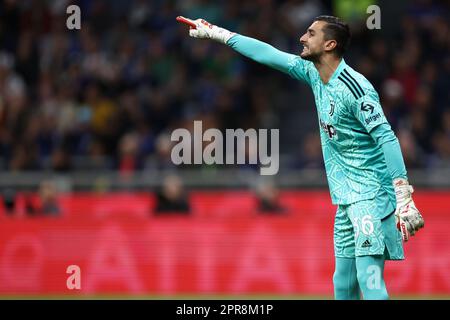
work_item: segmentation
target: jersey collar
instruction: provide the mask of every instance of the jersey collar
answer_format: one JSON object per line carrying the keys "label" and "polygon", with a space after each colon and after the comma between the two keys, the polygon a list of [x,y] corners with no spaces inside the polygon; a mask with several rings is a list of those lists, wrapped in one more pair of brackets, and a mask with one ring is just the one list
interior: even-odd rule
{"label": "jersey collar", "polygon": [[328,82],[329,83],[336,78],[337,78],[342,71],[347,65],[343,57],[341,60],[341,61]]}

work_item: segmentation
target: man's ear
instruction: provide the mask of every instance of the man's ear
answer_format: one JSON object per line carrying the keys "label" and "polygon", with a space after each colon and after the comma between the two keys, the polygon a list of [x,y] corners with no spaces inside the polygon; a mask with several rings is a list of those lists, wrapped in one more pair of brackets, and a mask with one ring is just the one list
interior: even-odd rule
{"label": "man's ear", "polygon": [[337,44],[336,40],[327,40],[325,43],[325,51],[329,51],[327,52],[334,50],[336,48]]}

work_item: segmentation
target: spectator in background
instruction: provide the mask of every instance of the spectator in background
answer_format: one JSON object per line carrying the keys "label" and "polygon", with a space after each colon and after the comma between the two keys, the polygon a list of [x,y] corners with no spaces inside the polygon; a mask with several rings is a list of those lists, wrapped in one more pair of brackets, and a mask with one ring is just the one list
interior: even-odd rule
{"label": "spectator in background", "polygon": [[10,188],[7,188],[3,189],[0,196],[1,196],[3,202],[3,206],[5,214],[9,216],[14,215],[15,211],[15,204],[16,192],[14,189]]}
{"label": "spectator in background", "polygon": [[157,204],[155,212],[157,214],[165,214],[169,213],[182,214],[190,214],[190,207],[187,195],[182,182],[178,176],[174,175],[168,175],[163,181],[161,190],[157,192]]}
{"label": "spectator in background", "polygon": [[397,134],[404,158],[405,164],[408,168],[416,169],[425,166],[425,155],[423,151],[417,143],[412,134],[409,130],[404,129],[400,129]]}
{"label": "spectator in background", "polygon": [[303,169],[319,169],[323,164],[323,159],[322,150],[320,144],[320,138],[319,134],[314,132],[309,132],[305,137],[303,141],[303,145],[302,145],[294,166]]}
{"label": "spectator in background", "polygon": [[171,154],[172,148],[174,144],[171,140],[170,134],[165,133],[161,133],[156,139],[155,144],[156,153],[150,156],[146,162],[146,169],[151,170],[160,170],[175,169],[176,167],[171,158]]}
{"label": "spectator in background", "polygon": [[450,110],[448,110],[443,113],[442,120],[442,127],[434,134],[432,139],[432,143],[436,152],[435,154],[431,156],[430,163],[431,166],[441,168],[450,168]]}
{"label": "spectator in background", "polygon": [[59,172],[64,173],[69,172],[71,169],[71,159],[68,152],[67,152],[62,148],[58,148],[54,149],[51,155],[50,162],[51,167],[55,172]]}
{"label": "spectator in background", "polygon": [[61,209],[58,202],[58,196],[56,187],[53,182],[48,180],[43,180],[40,184],[38,192],[38,197],[35,202],[31,200],[33,199],[28,199],[27,207],[27,211],[28,215],[33,216],[59,216],[61,213]]}
{"label": "spectator in background", "polygon": [[446,135],[442,132],[438,132],[433,136],[432,141],[433,145],[437,153],[431,157],[430,163],[433,167],[440,168],[450,168],[450,141]]}
{"label": "spectator in background", "polygon": [[[207,115],[218,119],[220,128],[266,128],[282,126],[284,132],[296,131],[300,140],[281,140],[280,150],[287,150],[283,164],[293,164],[288,169],[323,167],[315,149],[297,161],[295,151],[303,145],[310,150],[313,138],[307,136],[308,129],[298,125],[307,113],[314,114],[307,97],[303,98],[301,90],[292,89],[287,96],[285,88],[297,88],[295,82],[274,72],[272,76],[266,76],[266,69],[236,56],[214,44],[206,42],[197,43],[193,49],[174,19],[175,15],[203,16],[238,32],[252,35],[287,51],[298,51],[298,41],[295,35],[315,16],[332,11],[341,16],[356,17],[355,40],[351,45],[355,56],[348,58],[380,90],[383,107],[395,131],[402,128],[413,131],[412,139],[432,159],[429,166],[438,165],[445,145],[431,141],[442,124],[442,113],[449,109],[450,64],[448,40],[449,30],[448,11],[442,0],[406,1],[394,27],[382,26],[386,32],[368,31],[361,18],[365,21],[368,0],[352,1],[273,0],[249,1],[242,5],[237,1],[151,1],[143,0],[119,1],[79,1],[83,17],[81,31],[71,32],[65,28],[65,1],[0,1],[0,162],[2,170],[27,171],[49,170],[63,172],[74,170],[116,169],[121,154],[119,140],[130,132],[136,132],[140,137],[139,156],[145,163],[142,169],[155,170],[174,169],[170,158],[170,131],[187,119],[200,119]],[[294,108],[308,111],[294,114]]]}
{"label": "spectator in background", "polygon": [[258,202],[258,212],[265,214],[276,214],[285,213],[286,209],[280,204],[279,199],[279,194],[278,190],[272,182],[262,181],[257,187],[256,191]]}
{"label": "spectator in background", "polygon": [[134,174],[138,170],[142,169],[142,162],[139,156],[139,137],[136,133],[132,132],[124,135],[121,139],[119,143],[119,155],[118,170],[122,176],[128,176]]}
{"label": "spectator in background", "polygon": [[401,84],[396,80],[388,79],[381,84],[381,92],[383,109],[394,130],[397,129],[402,116],[402,112],[404,112],[406,108],[404,101],[403,92],[403,88]]}

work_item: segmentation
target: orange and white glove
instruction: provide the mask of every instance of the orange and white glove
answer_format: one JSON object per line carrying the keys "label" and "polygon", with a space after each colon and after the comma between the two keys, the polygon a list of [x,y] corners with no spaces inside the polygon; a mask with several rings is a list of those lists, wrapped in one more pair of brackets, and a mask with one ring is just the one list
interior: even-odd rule
{"label": "orange and white glove", "polygon": [[195,38],[212,39],[219,42],[226,44],[227,42],[235,33],[229,31],[225,29],[212,24],[203,19],[192,20],[181,16],[177,16],[176,20],[189,26],[190,26],[189,35]]}
{"label": "orange and white glove", "polygon": [[413,188],[406,179],[399,178],[394,180],[394,187],[396,196],[397,204],[395,215],[397,224],[397,228],[401,231],[402,237],[405,242],[409,240],[409,238],[415,234],[419,229],[424,227],[424,220],[422,216],[416,207],[412,198]]}

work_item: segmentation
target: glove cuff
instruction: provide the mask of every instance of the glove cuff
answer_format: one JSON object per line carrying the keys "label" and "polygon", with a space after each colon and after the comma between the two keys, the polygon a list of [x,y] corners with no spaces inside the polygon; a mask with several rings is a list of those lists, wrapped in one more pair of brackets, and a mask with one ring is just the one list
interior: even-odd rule
{"label": "glove cuff", "polygon": [[398,178],[393,180],[393,182],[397,203],[401,203],[411,198],[411,195],[414,191],[413,187],[409,184],[408,180],[404,178]]}
{"label": "glove cuff", "polygon": [[231,37],[235,35],[235,33],[223,28],[215,26],[213,32],[211,36],[211,38],[224,44],[226,44]]}

